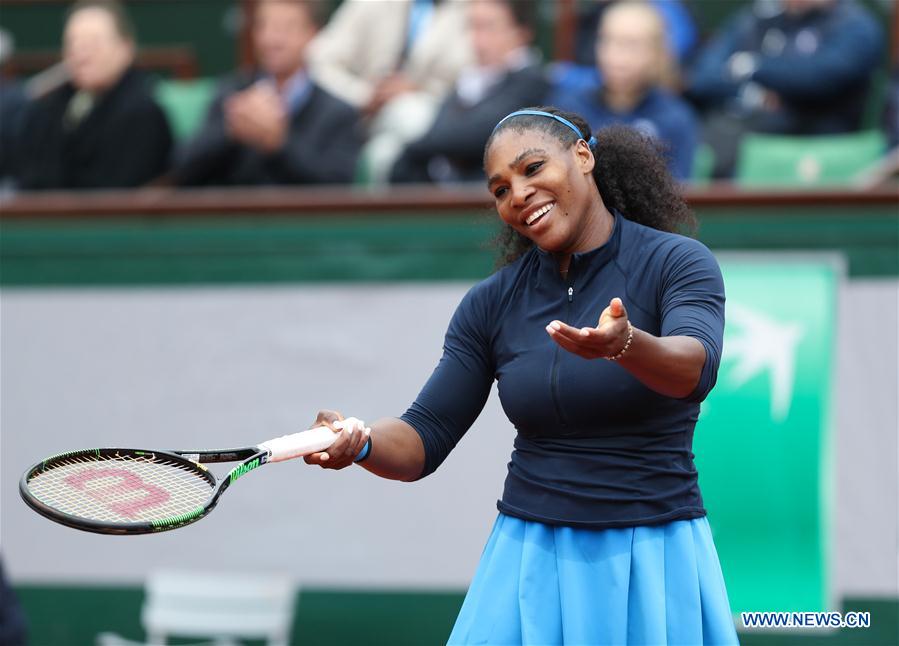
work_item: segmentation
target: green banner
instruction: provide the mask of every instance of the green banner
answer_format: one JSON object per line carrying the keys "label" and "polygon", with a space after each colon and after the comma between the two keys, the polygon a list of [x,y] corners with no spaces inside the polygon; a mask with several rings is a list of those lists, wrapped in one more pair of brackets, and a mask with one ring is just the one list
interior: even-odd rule
{"label": "green banner", "polygon": [[721,262],[727,291],[725,346],[716,387],[703,405],[694,444],[702,489],[734,612],[763,610],[794,611],[826,610],[830,601],[828,590],[829,484],[833,478],[827,457],[829,434],[837,286],[842,272],[836,262],[809,260],[788,261],[782,257],[765,259],[733,259]]}

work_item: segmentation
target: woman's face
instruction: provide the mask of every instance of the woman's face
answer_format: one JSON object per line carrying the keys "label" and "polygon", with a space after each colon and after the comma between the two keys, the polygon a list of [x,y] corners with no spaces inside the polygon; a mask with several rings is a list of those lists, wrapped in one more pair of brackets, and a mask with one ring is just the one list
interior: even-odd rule
{"label": "woman's face", "polygon": [[509,129],[498,134],[488,150],[485,165],[489,189],[494,197],[497,211],[503,221],[546,251],[561,253],[572,253],[591,249],[594,218],[597,207],[601,208],[598,191],[591,175],[595,160],[584,140],[567,149],[552,135],[533,130],[522,133]]}

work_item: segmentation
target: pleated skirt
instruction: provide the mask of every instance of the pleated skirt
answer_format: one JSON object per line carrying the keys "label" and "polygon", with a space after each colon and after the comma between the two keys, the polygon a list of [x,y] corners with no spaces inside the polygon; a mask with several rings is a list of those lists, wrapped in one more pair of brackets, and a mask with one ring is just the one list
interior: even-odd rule
{"label": "pleated skirt", "polygon": [[724,581],[707,518],[680,520],[661,525],[597,530],[546,525],[499,514],[448,642],[452,644],[520,644],[532,646],[567,645],[663,645],[738,644]]}

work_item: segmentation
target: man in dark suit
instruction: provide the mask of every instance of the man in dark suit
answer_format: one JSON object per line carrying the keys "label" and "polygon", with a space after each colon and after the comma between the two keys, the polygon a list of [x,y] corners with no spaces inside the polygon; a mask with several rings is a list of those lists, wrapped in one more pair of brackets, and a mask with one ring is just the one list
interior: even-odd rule
{"label": "man in dark suit", "polygon": [[252,34],[259,70],[251,75],[239,74],[225,82],[199,134],[183,150],[175,170],[175,180],[182,185],[255,185],[336,183],[352,181],[360,143],[355,110],[316,85],[306,74],[306,51],[320,24],[317,15],[317,6],[307,1],[263,0],[257,4]]}
{"label": "man in dark suit", "polygon": [[477,63],[463,70],[456,83],[454,92],[444,101],[430,129],[422,138],[408,145],[392,169],[391,182],[448,182],[475,181],[483,179],[482,162],[484,146],[497,122],[505,115],[519,108],[542,104],[549,88],[537,55],[529,48],[534,36],[534,4],[528,0],[485,0],[469,3],[467,36],[471,41]]}
{"label": "man in dark suit", "polygon": [[172,138],[165,115],[153,99],[142,75],[133,68],[135,42],[133,29],[120,5],[112,0],[91,0],[76,3],[69,14],[64,33],[63,58],[70,80],[28,107],[24,120],[16,170],[19,186],[24,189],[65,189],[131,187],[149,182],[165,171],[171,150]]}

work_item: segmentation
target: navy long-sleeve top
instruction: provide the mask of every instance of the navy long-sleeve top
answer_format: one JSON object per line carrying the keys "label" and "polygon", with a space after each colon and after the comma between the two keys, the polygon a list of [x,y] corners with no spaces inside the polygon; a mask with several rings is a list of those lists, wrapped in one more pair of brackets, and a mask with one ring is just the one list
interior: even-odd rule
{"label": "navy long-sleeve top", "polygon": [[[449,324],[441,360],[415,401],[401,418],[419,433],[427,455],[421,478],[435,471],[481,412],[495,378],[503,409],[517,431],[503,495],[497,506],[505,514],[546,523],[597,528],[651,524],[705,515],[691,446],[700,403],[714,384],[721,354],[724,319],[724,286],[718,265],[708,249],[695,240],[645,227],[616,214],[613,232],[606,244],[592,251],[572,255],[567,279],[562,279],[554,256],[536,247],[471,289],[463,299]],[[633,326],[657,336],[689,336],[700,340],[707,353],[696,390],[681,400],[651,391],[615,362],[585,359],[561,349],[544,329],[554,318],[578,327],[595,326],[602,311],[614,296],[622,298]]]}

